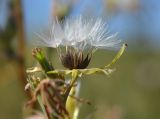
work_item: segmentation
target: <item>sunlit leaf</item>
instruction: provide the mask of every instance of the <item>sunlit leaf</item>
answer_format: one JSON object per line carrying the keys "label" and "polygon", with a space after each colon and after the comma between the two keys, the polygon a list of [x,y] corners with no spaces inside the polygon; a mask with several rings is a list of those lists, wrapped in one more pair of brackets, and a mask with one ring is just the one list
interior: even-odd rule
{"label": "sunlit leaf", "polygon": [[123,44],[121,48],[117,54],[111,62],[112,63],[110,63],[104,67],[106,67],[106,68],[110,67],[115,64],[122,55],[124,52],[127,46],[127,44]]}

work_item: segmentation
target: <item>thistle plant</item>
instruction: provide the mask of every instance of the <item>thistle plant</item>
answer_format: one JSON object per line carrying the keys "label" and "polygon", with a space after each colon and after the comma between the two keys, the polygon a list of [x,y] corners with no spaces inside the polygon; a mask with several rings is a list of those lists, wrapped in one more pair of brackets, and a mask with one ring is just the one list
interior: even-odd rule
{"label": "thistle plant", "polygon": [[[78,97],[78,93],[80,89],[78,81],[84,75],[101,74],[105,76],[108,76],[116,70],[112,67],[116,63],[123,53],[127,45],[122,43],[118,38],[116,34],[109,35],[109,31],[108,31],[107,26],[100,18],[94,19],[86,19],[81,16],[77,18],[70,18],[65,20],[62,25],[58,20],[54,20],[52,24],[49,35],[38,35],[40,38],[37,45],[55,48],[57,51],[59,59],[64,67],[64,69],[56,69],[46,57],[43,52],[41,48],[37,48],[33,49],[32,54],[39,63],[41,67],[37,66],[32,68],[27,69],[27,75],[28,73],[27,79],[28,83],[26,86],[26,90],[31,90],[33,95],[32,100],[28,101],[27,105],[33,105],[37,100],[41,107],[43,112],[46,119],[77,119],[78,117],[79,107],[78,103],[85,103],[90,104],[89,101]],[[94,53],[99,49],[114,49],[120,47],[117,54],[113,60],[108,64],[102,67],[87,68],[91,60]],[[67,82],[66,77],[70,77]]]}

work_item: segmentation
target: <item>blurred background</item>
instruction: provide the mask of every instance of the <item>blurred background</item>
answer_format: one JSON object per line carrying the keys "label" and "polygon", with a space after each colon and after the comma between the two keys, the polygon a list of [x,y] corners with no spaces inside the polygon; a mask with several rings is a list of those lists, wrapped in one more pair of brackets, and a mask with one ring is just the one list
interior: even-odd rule
{"label": "blurred background", "polygon": [[[102,17],[108,24],[111,33],[118,32],[119,34],[119,38],[128,44],[127,50],[118,62],[116,66],[117,70],[110,78],[99,75],[93,76],[87,76],[82,82],[82,88],[80,96],[91,101],[93,106],[83,105],[81,108],[79,119],[160,119],[160,72],[160,14],[160,0],[81,0],[0,0],[0,119],[22,119],[25,114],[24,105],[28,99],[24,87],[26,82],[25,69],[36,65],[36,61],[31,57],[31,49],[34,47],[33,42],[37,37],[34,33],[40,30],[45,30],[51,18],[57,16],[58,19],[63,21],[65,17],[84,15],[90,17]],[[109,63],[116,53],[115,51],[106,51],[100,50],[93,56],[90,67],[99,67]],[[45,49],[46,53],[57,69],[63,66],[61,66],[56,53],[53,49]]]}

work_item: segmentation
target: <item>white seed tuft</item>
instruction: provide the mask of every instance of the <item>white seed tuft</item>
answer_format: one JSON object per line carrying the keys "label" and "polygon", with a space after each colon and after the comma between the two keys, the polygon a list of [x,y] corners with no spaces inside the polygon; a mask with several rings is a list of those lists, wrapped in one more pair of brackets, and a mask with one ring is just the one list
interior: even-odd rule
{"label": "white seed tuft", "polygon": [[110,35],[106,24],[100,18],[94,19],[86,19],[81,16],[80,17],[74,18],[69,18],[65,20],[63,24],[59,23],[58,20],[53,20],[52,25],[51,23],[51,28],[48,35],[41,34],[41,35],[38,34],[39,38],[40,37],[38,45],[56,48],[59,46],[69,46],[75,48],[73,49],[84,51],[82,50],[99,49],[113,49],[118,47],[116,46],[120,46],[121,42],[122,41],[117,38],[117,33]]}

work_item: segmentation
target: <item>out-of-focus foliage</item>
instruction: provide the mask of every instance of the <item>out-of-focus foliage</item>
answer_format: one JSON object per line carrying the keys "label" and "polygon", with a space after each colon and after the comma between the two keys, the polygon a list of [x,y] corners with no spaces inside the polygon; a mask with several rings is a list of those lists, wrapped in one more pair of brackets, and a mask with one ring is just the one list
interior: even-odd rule
{"label": "out-of-focus foliage", "polygon": [[1,55],[3,53],[5,57],[12,59],[15,59],[16,57],[16,55],[13,48],[13,41],[15,38],[17,30],[16,23],[16,15],[15,8],[13,2],[8,2],[7,6],[8,10],[9,14],[8,12],[8,18],[5,26],[3,29],[0,25],[0,45],[1,53],[0,51]]}

